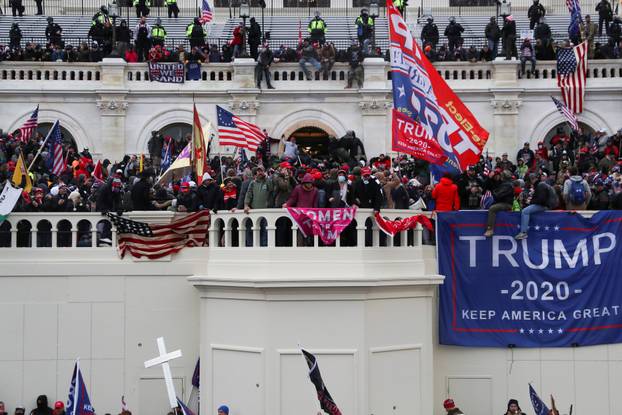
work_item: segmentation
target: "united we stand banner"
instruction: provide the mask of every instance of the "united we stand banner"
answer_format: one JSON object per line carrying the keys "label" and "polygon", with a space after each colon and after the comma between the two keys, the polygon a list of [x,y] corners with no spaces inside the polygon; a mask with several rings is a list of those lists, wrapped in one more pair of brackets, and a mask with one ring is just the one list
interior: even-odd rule
{"label": "united we stand banner", "polygon": [[438,214],[437,231],[439,271],[446,279],[440,288],[439,333],[440,344],[479,347],[551,347],[582,346],[622,342],[622,279],[620,275],[619,259],[622,255],[622,211],[602,211],[589,218],[568,212],[548,212],[532,215],[527,239],[517,241],[514,237],[519,231],[520,214],[504,212],[497,215],[493,237],[483,237],[486,227],[487,212],[444,212]]}
{"label": "united we stand banner", "polygon": [[437,177],[444,172],[456,173],[470,165],[476,164],[490,134],[482,127],[474,116],[455,93],[451,89],[426,57],[414,39],[407,25],[398,11],[393,5],[391,0],[387,0],[387,9],[389,13],[390,49],[394,109],[412,120],[425,129],[428,137],[432,137],[441,147],[447,159],[440,165],[433,165],[433,171]]}
{"label": "united we stand banner", "polygon": [[298,226],[299,229],[305,237],[313,235],[318,236],[326,245],[334,243],[341,233],[353,220],[356,213],[356,206],[349,208],[287,208],[288,212]]}
{"label": "united we stand banner", "polygon": [[155,81],[165,83],[184,83],[185,74],[184,69],[184,63],[167,63],[149,62],[149,77],[151,82]]}

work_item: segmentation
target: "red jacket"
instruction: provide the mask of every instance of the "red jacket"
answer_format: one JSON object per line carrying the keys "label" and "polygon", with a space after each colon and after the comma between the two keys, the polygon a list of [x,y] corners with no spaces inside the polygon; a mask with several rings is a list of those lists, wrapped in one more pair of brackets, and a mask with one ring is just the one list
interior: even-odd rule
{"label": "red jacket", "polygon": [[445,211],[460,210],[460,201],[457,184],[456,186],[450,178],[443,177],[440,181],[434,188],[432,192],[432,197],[436,202],[436,211]]}

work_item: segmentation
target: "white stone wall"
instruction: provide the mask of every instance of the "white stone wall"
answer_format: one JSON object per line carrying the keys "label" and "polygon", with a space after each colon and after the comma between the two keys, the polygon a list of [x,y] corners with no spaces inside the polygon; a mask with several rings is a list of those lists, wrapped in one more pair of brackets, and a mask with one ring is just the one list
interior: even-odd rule
{"label": "white stone wall", "polygon": [[[388,64],[378,59],[367,59],[365,63],[365,84],[363,89],[344,90],[347,65],[337,64],[334,69],[337,80],[289,80],[300,71],[298,64],[279,64],[273,66],[273,72],[279,72],[280,80],[274,82],[276,90],[265,91],[254,88],[253,63],[242,59],[233,64],[210,64],[203,67],[206,77],[224,78],[219,81],[186,82],[182,85],[161,84],[135,80],[139,74],[143,80],[146,65],[107,61],[101,64],[84,64],[80,66],[51,63],[0,62],[0,75],[5,78],[0,85],[0,96],[7,105],[0,106],[0,126],[12,131],[18,128],[30,114],[35,105],[40,102],[40,121],[51,122],[57,119],[75,138],[79,147],[89,147],[96,157],[107,157],[113,161],[128,153],[137,154],[146,152],[150,132],[177,122],[191,123],[193,101],[197,106],[203,125],[210,121],[215,128],[216,105],[222,105],[243,118],[256,123],[277,138],[304,126],[317,126],[339,137],[350,129],[363,139],[368,155],[391,152],[390,132],[391,84],[387,79]],[[559,96],[555,78],[550,76],[555,62],[538,63],[539,79],[518,79],[516,61],[500,61],[492,63],[440,63],[436,67],[491,135],[486,148],[491,154],[515,153],[525,140],[534,144],[542,140],[552,128],[563,120],[550,99],[550,95]],[[599,76],[589,78],[586,96],[586,109],[578,119],[594,129],[604,128],[611,133],[622,127],[617,113],[622,101],[622,73],[617,61],[590,61],[590,71],[596,70]],[[20,79],[20,70],[24,77],[39,73],[60,79],[43,81]],[[92,80],[62,80],[63,76],[78,76],[79,71],[92,73]],[[214,154],[219,151],[218,146],[212,146]],[[287,74],[288,80],[283,80],[282,74]],[[233,149],[222,149],[223,154]]]}

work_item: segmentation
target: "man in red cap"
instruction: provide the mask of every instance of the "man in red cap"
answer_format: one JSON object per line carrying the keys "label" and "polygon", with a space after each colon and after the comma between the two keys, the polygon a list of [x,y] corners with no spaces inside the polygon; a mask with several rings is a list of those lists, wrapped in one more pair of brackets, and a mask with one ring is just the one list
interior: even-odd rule
{"label": "man in red cap", "polygon": [[443,404],[444,407],[447,412],[448,415],[456,415],[463,414],[463,413],[460,409],[456,407],[454,401],[451,399],[446,399]]}
{"label": "man in red cap", "polygon": [[54,405],[53,414],[54,415],[65,415],[65,410],[64,403],[61,401],[56,401]]}

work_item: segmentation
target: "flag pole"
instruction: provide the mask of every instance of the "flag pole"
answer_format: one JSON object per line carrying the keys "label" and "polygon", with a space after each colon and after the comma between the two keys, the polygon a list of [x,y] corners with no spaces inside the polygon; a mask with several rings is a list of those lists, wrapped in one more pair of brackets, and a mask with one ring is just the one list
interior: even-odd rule
{"label": "flag pole", "polygon": [[27,169],[29,172],[31,168],[34,164],[37,159],[50,136],[54,128],[54,125],[58,123],[58,119],[53,125],[48,132],[44,141],[40,147],[38,151],[34,157],[31,163],[28,167]]}

